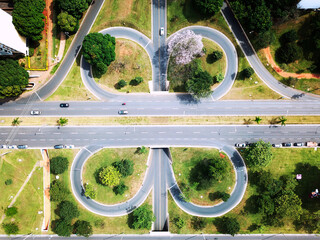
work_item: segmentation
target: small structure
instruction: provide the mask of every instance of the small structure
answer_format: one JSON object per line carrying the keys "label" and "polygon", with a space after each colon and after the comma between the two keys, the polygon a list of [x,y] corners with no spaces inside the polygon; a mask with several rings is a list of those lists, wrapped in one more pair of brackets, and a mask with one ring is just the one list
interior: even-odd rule
{"label": "small structure", "polygon": [[301,180],[302,178],[302,174],[297,174],[296,177],[297,180]]}
{"label": "small structure", "polygon": [[320,0],[302,0],[298,3],[297,8],[302,9],[319,9],[320,7]]}
{"label": "small structure", "polygon": [[27,55],[28,53],[28,48],[26,44],[26,38],[19,35],[12,22],[12,16],[1,9],[0,10],[0,42],[0,55],[9,55],[20,54]]}

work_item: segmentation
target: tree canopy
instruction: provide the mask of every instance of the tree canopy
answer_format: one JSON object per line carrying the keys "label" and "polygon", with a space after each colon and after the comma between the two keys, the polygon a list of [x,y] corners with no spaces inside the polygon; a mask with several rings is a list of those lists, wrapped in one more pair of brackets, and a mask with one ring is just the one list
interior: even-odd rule
{"label": "tree canopy", "polygon": [[271,161],[273,157],[271,149],[272,148],[270,143],[267,143],[261,140],[258,141],[258,142],[251,144],[249,148],[246,149],[246,161],[249,167],[264,167],[268,165]]}
{"label": "tree canopy", "polygon": [[108,186],[112,187],[118,185],[120,182],[121,175],[119,171],[114,167],[113,166],[109,166],[104,168],[99,172],[99,179],[102,184]]}
{"label": "tree canopy", "polygon": [[22,90],[28,83],[29,75],[27,71],[19,65],[18,61],[11,59],[6,59],[4,60],[0,60],[0,73],[1,71],[0,78],[0,99],[2,99],[6,97],[13,97],[17,96],[21,94],[23,90]]}
{"label": "tree canopy", "polygon": [[69,237],[72,233],[73,228],[71,224],[72,223],[63,219],[59,219],[53,222],[53,224],[52,231],[58,235],[61,236],[65,237]]}
{"label": "tree canopy", "polygon": [[61,12],[57,17],[57,22],[60,27],[61,31],[65,32],[69,32],[71,33],[76,32],[79,26],[79,20],[74,17],[66,12]]}
{"label": "tree canopy", "polygon": [[13,222],[9,222],[11,223],[2,223],[2,226],[4,230],[7,235],[16,234],[19,232],[19,228],[17,224]]}
{"label": "tree canopy", "polygon": [[141,229],[145,228],[146,229],[150,229],[153,221],[155,220],[155,215],[154,217],[153,212],[150,205],[145,204],[141,206],[132,213],[133,220],[132,227],[135,229]]}
{"label": "tree canopy", "polygon": [[50,188],[50,200],[53,201],[59,202],[66,199],[70,192],[66,186],[60,181],[59,180],[55,180],[51,183]]}
{"label": "tree canopy", "polygon": [[223,0],[193,0],[196,7],[200,12],[206,16],[210,16],[210,17],[214,15],[215,13],[219,12],[222,6],[223,2]]}
{"label": "tree canopy", "polygon": [[92,0],[57,0],[58,7],[62,10],[69,13],[69,14],[78,19],[80,19],[82,16],[83,12],[87,10],[91,1]]}
{"label": "tree canopy", "polygon": [[200,72],[196,72],[195,75],[186,82],[187,87],[187,91],[193,95],[197,99],[209,96],[212,93],[211,88],[211,87],[213,83],[213,79],[211,75],[206,71],[198,71]]}
{"label": "tree canopy", "polygon": [[44,28],[44,23],[43,19],[44,19],[43,11],[45,7],[45,0],[20,0],[15,2],[14,7],[12,14],[12,21],[15,27],[20,34],[24,36],[29,38],[34,41],[38,41],[42,39],[42,32]]}
{"label": "tree canopy", "polygon": [[88,238],[89,236],[93,234],[93,230],[91,224],[89,222],[82,220],[77,220],[74,225],[74,230],[76,234],[76,235],[83,236]]}
{"label": "tree canopy", "polygon": [[84,37],[83,46],[83,55],[86,60],[92,65],[94,72],[97,77],[101,77],[107,70],[107,66],[111,65],[111,62],[115,60],[115,38],[110,36],[108,33],[104,35],[100,33],[91,33]]}
{"label": "tree canopy", "polygon": [[60,218],[65,220],[69,222],[71,222],[72,219],[77,217],[81,214],[80,213],[76,205],[69,201],[63,201],[59,204],[58,209],[58,214],[60,217]]}
{"label": "tree canopy", "polygon": [[240,231],[240,225],[236,218],[228,217],[222,217],[220,220],[220,224],[219,231],[223,232],[221,233],[229,234],[233,236]]}
{"label": "tree canopy", "polygon": [[66,157],[58,156],[57,157],[53,157],[50,161],[50,171],[51,173],[56,175],[61,174],[67,170],[68,168],[69,163],[67,158]]}
{"label": "tree canopy", "polygon": [[96,192],[92,184],[87,183],[87,185],[86,183],[84,187],[85,189],[85,193],[84,193],[86,197],[88,197],[92,199],[95,199],[97,194],[96,193]]}
{"label": "tree canopy", "polygon": [[134,170],[134,164],[132,160],[124,159],[123,160],[114,162],[112,165],[116,168],[123,177],[126,177],[132,175]]}

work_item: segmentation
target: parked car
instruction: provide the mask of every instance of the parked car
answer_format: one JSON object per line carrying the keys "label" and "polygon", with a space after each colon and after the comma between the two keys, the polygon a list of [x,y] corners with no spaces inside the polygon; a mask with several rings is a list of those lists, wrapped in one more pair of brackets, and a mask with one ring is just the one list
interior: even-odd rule
{"label": "parked car", "polygon": [[295,145],[293,146],[300,147],[304,146],[304,143],[300,142],[298,142],[293,144]]}
{"label": "parked car", "polygon": [[246,147],[246,143],[236,143],[235,146],[239,148],[245,148]]}
{"label": "parked car", "polygon": [[15,145],[8,145],[8,149],[17,149],[17,146]]}
{"label": "parked car", "polygon": [[64,148],[67,149],[73,149],[74,147],[74,145],[64,145]]}
{"label": "parked car", "polygon": [[[307,147],[317,147],[318,145],[318,143],[316,142],[312,142],[310,141],[306,143]],[[319,145],[320,147],[320,142]]]}
{"label": "parked car", "polygon": [[20,149],[27,149],[28,147],[28,145],[18,145],[17,148]]}
{"label": "parked car", "polygon": [[55,145],[54,148],[55,149],[63,149],[64,147],[64,145],[60,144],[59,145]]}
{"label": "parked car", "polygon": [[9,147],[6,145],[0,145],[0,149],[7,149]]}
{"label": "parked car", "polygon": [[285,147],[292,147],[292,143],[282,143],[282,146]]}
{"label": "parked car", "polygon": [[69,103],[61,103],[60,106],[62,108],[68,108],[69,107]]}
{"label": "parked car", "polygon": [[29,113],[32,115],[39,115],[42,113],[38,110],[33,110]]}
{"label": "parked car", "polygon": [[119,109],[118,114],[123,115],[129,114],[128,113],[128,111],[126,110],[120,110]]}
{"label": "parked car", "polygon": [[278,148],[283,146],[280,144],[272,144],[272,147]]}

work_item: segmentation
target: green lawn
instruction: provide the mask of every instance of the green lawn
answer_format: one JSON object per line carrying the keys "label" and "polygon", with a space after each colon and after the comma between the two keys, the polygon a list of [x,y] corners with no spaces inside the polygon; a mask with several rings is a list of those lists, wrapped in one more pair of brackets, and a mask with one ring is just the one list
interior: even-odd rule
{"label": "green lawn", "polygon": [[[42,160],[40,150],[0,150],[0,155],[7,152],[9,153],[0,157],[0,188],[2,191],[0,201],[0,205],[1,211],[0,216],[2,216],[4,209],[8,207],[13,198],[17,193],[31,171],[36,162]],[[37,168],[28,183],[20,194],[15,203],[14,206],[18,208],[18,214],[13,217],[19,224],[20,233],[25,234],[31,232],[40,234],[43,214],[38,215],[38,211],[43,211],[43,186],[42,182],[43,170],[42,168]],[[13,183],[10,185],[5,185],[6,179],[12,179]],[[12,220],[6,218],[3,222],[8,222]],[[3,229],[0,227],[0,233],[3,233]],[[37,232],[36,228],[39,228]]]}
{"label": "green lawn", "polygon": [[[132,41],[124,39],[117,39],[115,53],[116,51],[116,57],[115,61],[111,63],[106,74],[103,75],[100,79],[96,78],[95,80],[99,83],[101,87],[106,87],[109,91],[132,92],[149,92],[148,81],[152,81],[152,72],[150,59],[146,51],[138,44]],[[143,82],[136,86],[132,86],[129,84],[131,80],[136,77],[143,77]],[[127,82],[127,86],[117,90],[117,82],[122,79]]]}
{"label": "green lawn", "polygon": [[104,4],[99,13],[91,30],[91,32],[97,32],[106,28],[116,26],[120,26],[133,28],[141,32],[147,36],[147,37],[151,38],[151,0],[143,0],[145,1],[137,0],[105,0]]}
{"label": "green lawn", "polygon": [[[143,181],[146,169],[146,165],[148,156],[148,153],[142,154],[135,153],[137,149],[135,148],[128,148],[112,149],[106,148],[98,152],[88,159],[84,166],[83,177],[83,183],[92,183],[96,190],[97,196],[96,201],[107,204],[113,204],[123,202],[133,197],[140,188]],[[124,159],[132,160],[134,163],[134,171],[132,175],[122,179],[124,183],[129,189],[122,195],[116,195],[113,191],[111,187],[104,186],[96,181],[97,174],[97,170],[104,167],[109,166],[114,162],[123,160]]]}
{"label": "green lawn", "polygon": [[[49,150],[49,154],[50,158],[57,156],[65,156],[69,161],[69,169],[64,173],[60,175],[59,174],[60,178],[69,189],[71,193],[68,200],[74,203],[78,206],[80,213],[79,219],[88,221],[92,224],[94,233],[97,234],[106,234],[104,233],[113,234],[122,234],[120,233],[129,234],[141,234],[149,232],[149,230],[138,230],[130,229],[127,224],[128,218],[127,216],[117,217],[105,217],[92,213],[83,207],[75,198],[72,193],[70,181],[70,171],[72,162],[78,150]],[[51,221],[59,217],[54,212],[57,206],[57,202],[51,202]],[[94,223],[100,220],[103,224],[103,226],[95,226]],[[146,201],[146,202],[150,202],[150,195]],[[53,180],[53,176],[51,174],[51,181]],[[53,233],[52,232],[50,227],[49,233]]]}
{"label": "green lawn", "polygon": [[[188,186],[192,185],[189,180],[190,171],[198,162],[205,158],[220,158],[218,149],[211,149],[189,148],[171,148],[170,151],[171,151],[173,164],[172,164],[176,179],[179,186],[185,184]],[[232,190],[235,183],[235,176],[233,167],[231,162],[226,154],[224,154],[225,156],[224,160],[228,163],[227,173],[224,181],[214,183],[209,189],[198,191],[194,190],[190,192],[190,198],[191,202],[202,205],[213,205],[221,201],[220,200],[212,202],[209,198],[209,194],[219,191],[224,192],[231,193]]]}

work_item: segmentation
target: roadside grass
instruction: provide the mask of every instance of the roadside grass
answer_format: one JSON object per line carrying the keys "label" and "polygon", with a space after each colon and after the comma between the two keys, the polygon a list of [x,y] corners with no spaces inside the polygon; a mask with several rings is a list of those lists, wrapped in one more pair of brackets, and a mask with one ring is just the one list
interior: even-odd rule
{"label": "roadside grass", "polygon": [[[88,159],[84,166],[83,175],[83,183],[89,183],[93,185],[95,189],[97,194],[96,201],[106,204],[114,204],[124,202],[129,199],[133,197],[140,188],[142,184],[147,166],[148,153],[142,154],[136,153],[137,148],[124,148],[112,149],[106,148],[96,153]],[[116,195],[111,187],[105,186],[97,182],[98,172],[99,169],[104,167],[109,166],[114,162],[123,160],[125,159],[134,161],[134,171],[132,175],[125,178],[120,178],[129,189],[125,191],[123,195]]]}
{"label": "roadside grass", "polygon": [[43,39],[39,41],[40,45],[36,48],[35,47],[33,56],[30,57],[30,69],[46,69],[47,59],[46,38],[47,40],[46,34],[43,34]]}
{"label": "roadside grass", "polygon": [[[193,186],[189,179],[190,173],[193,167],[199,162],[205,158],[210,158],[215,159],[222,158],[218,155],[220,154],[218,149],[206,148],[201,149],[199,148],[172,148],[170,149],[172,156],[172,165],[179,188],[183,183],[187,186]],[[190,198],[191,202],[200,205],[213,205],[223,201],[219,200],[213,201],[209,199],[209,194],[219,191],[222,192],[231,193],[235,183],[235,173],[231,162],[226,154],[222,152],[225,156],[224,161],[228,162],[227,173],[224,181],[214,183],[209,189],[201,190],[196,190],[190,191]]]}
{"label": "roadside grass", "polygon": [[[233,125],[248,125],[248,121],[252,126],[257,124],[254,122],[255,116],[183,116],[179,117],[169,116],[163,116],[155,117],[157,116],[143,117],[131,117],[127,116],[125,117],[67,117],[68,121],[68,125],[75,126],[80,126],[87,125],[85,126],[107,125],[157,125],[226,125],[224,124]],[[21,122],[19,126],[43,126],[45,122],[45,126],[57,126],[58,117],[20,117]],[[320,116],[286,116],[286,124],[320,124]],[[261,125],[275,125],[273,123],[279,116],[259,116],[262,118]],[[0,126],[11,126],[13,118],[11,117],[2,117],[0,120]]]}
{"label": "roadside grass", "polygon": [[[1,211],[0,216],[2,216],[3,212],[8,206],[21,187],[37,161],[41,161],[42,157],[39,150],[0,150],[0,173],[0,187],[1,191],[0,206]],[[18,208],[18,214],[14,216],[14,217],[19,224],[19,233],[28,233],[32,230],[38,233],[35,229],[37,227],[41,228],[41,224],[39,224],[43,215],[38,215],[38,210],[43,210],[42,179],[42,168],[37,168],[28,183],[20,194],[14,206]],[[12,179],[13,181],[11,185],[5,185],[6,179]],[[6,222],[11,220],[11,218],[3,220]],[[0,233],[4,233],[2,228],[0,228]],[[8,154],[2,155],[2,154],[9,152]],[[40,186],[40,190],[36,189]],[[35,200],[35,202],[28,202]]]}
{"label": "roadside grass", "polygon": [[242,51],[237,46],[238,60],[238,71],[236,79],[232,87],[228,93],[223,97],[222,96],[222,100],[245,100],[268,99],[280,99],[281,95],[273,91],[258,77],[255,72],[249,79],[242,76],[241,72],[246,68],[250,66]]}
{"label": "roadside grass", "polygon": [[[147,233],[150,231],[145,229],[139,230],[130,229],[128,225],[128,216],[116,217],[104,217],[93,213],[89,211],[78,202],[72,193],[71,185],[70,180],[70,171],[72,162],[78,151],[79,150],[51,150],[50,148],[49,153],[50,158],[57,156],[64,156],[68,159],[69,163],[69,167],[67,171],[59,175],[60,178],[64,184],[69,188],[70,194],[67,200],[72,202],[77,205],[80,212],[80,216],[76,219],[85,220],[90,222],[93,228],[93,232],[96,234],[106,234],[104,233],[113,234],[140,234]],[[56,215],[55,210],[58,204],[57,202],[51,202],[51,221],[60,218]],[[149,194],[148,198],[147,198],[146,202],[151,203],[151,198],[152,194]],[[95,226],[95,221],[97,224],[97,221],[102,221],[100,222],[104,223],[99,226]],[[51,174],[51,183],[54,179],[54,176]],[[50,226],[49,234],[53,234]]]}
{"label": "roadside grass", "polygon": [[[203,41],[204,48],[206,48],[206,54],[198,59],[200,60],[201,66],[204,71],[208,71],[209,74],[213,77],[220,73],[224,76],[225,75],[226,67],[226,57],[224,53],[223,56],[220,60],[212,63],[208,60],[208,55],[217,50],[222,52],[222,50],[218,44],[211,40],[206,38],[203,38],[202,43]],[[183,74],[182,70],[181,73],[175,71],[176,67],[176,65],[173,58],[170,58],[168,66],[168,81],[170,81],[170,87],[169,91],[172,92],[186,92],[186,88],[185,84],[187,80],[187,79],[183,78]],[[212,86],[213,89],[219,85],[219,83],[217,83]],[[179,74],[178,78],[177,74]],[[180,80],[183,79],[183,81]]]}
{"label": "roadside grass", "polygon": [[[151,62],[149,57],[146,51],[138,44],[130,40],[119,38],[121,39],[116,39],[116,60],[110,64],[108,68],[107,73],[103,75],[100,79],[96,78],[95,79],[101,87],[105,87],[107,90],[115,92],[149,92],[148,81],[152,81],[152,73]],[[139,76],[143,78],[143,82],[136,86],[133,86],[129,84],[132,79]],[[127,86],[119,89],[117,83],[122,79],[127,82]]]}
{"label": "roadside grass", "polygon": [[237,45],[235,40],[225,20],[220,12],[217,13],[212,17],[208,19],[204,19],[202,15],[192,6],[192,0],[182,0],[178,1],[172,0],[167,0],[167,32],[168,36],[172,34],[182,28],[192,25],[198,25],[207,26],[215,29],[222,32],[224,34],[236,45]]}
{"label": "roadside grass", "polygon": [[[320,171],[320,152],[313,149],[301,148],[285,148],[281,149],[272,149],[274,158],[270,164],[263,170],[269,170],[276,179],[283,175],[288,174],[294,175],[298,173],[302,173],[302,179],[299,183],[297,190],[300,197],[303,203],[302,208],[314,212],[320,210],[320,205],[318,199],[309,199],[309,194],[317,187]],[[239,221],[241,229],[239,233],[246,234],[262,234],[258,230],[250,231],[249,227],[253,224],[260,222],[262,215],[249,213],[245,210],[248,199],[253,195],[257,194],[255,185],[251,182],[251,178],[249,174],[249,180],[246,192],[242,201],[231,211],[224,216],[235,217]],[[170,230],[172,233],[199,234],[200,231],[195,231],[190,225],[191,216],[183,212],[175,203],[170,196],[168,200],[168,208],[170,219]],[[308,233],[302,230],[297,231],[292,223],[284,219],[284,226],[280,227],[263,227],[263,233],[266,234],[291,233]],[[207,227],[201,231],[203,233],[218,233],[213,223],[215,218],[207,218],[204,220],[208,222]],[[180,230],[173,224],[173,220],[176,216],[180,216],[187,221],[187,225]],[[250,175],[250,167],[248,171]]]}
{"label": "roadside grass", "polygon": [[80,101],[97,100],[97,98],[92,94],[88,91],[82,82],[82,80],[80,72],[80,59],[81,55],[79,54],[76,60],[70,70],[68,74],[56,91],[49,97],[44,101],[69,101],[67,100]]}
{"label": "roadside grass", "polygon": [[151,38],[151,0],[143,0],[145,1],[137,0],[105,0],[105,1],[100,11],[90,32],[97,32],[106,28],[116,26],[120,26],[133,28],[141,32],[147,36],[147,37]]}

